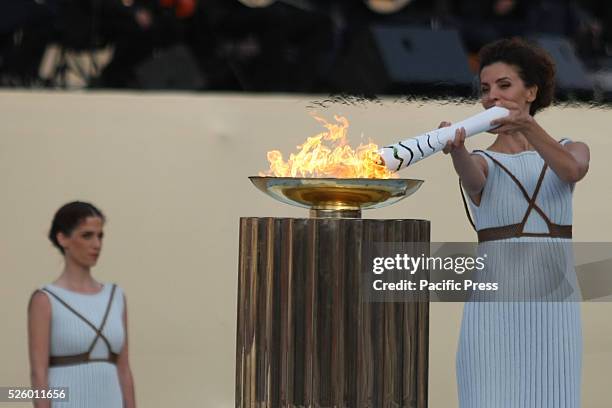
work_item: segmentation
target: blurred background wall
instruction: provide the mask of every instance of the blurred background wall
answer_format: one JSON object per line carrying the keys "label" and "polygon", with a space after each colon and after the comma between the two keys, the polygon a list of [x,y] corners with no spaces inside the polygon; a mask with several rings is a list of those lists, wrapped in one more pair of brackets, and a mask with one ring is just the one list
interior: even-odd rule
{"label": "blurred background wall", "polygon": [[[325,98],[314,96],[173,93],[61,93],[34,91],[0,91],[0,311],[0,386],[29,385],[25,307],[32,291],[57,277],[63,262],[46,238],[53,212],[67,201],[77,199],[95,202],[107,215],[105,246],[94,276],[101,281],[116,282],[126,290],[129,311],[130,349],[139,407],[191,406],[212,408],[233,406],[238,237],[238,221],[241,216],[306,217],[306,211],[277,203],[256,190],[246,177],[267,169],[266,152],[276,148],[287,154],[308,137],[324,130],[309,114],[316,113],[331,121],[336,113],[350,120],[349,139],[355,145],[370,138],[381,146],[434,128],[443,120],[455,122],[481,110],[480,105],[424,100],[409,102],[384,97],[376,103],[350,101],[322,104]],[[609,110],[577,106],[550,108],[536,118],[556,138],[566,137],[587,142],[591,149],[591,169],[575,190],[574,228],[576,241],[612,241],[612,217],[608,214],[612,197]],[[432,221],[432,241],[472,241],[476,238],[465,217],[450,158],[440,154],[403,171],[402,177],[425,179],[423,187],[413,196],[393,206],[364,213],[369,218],[424,218]],[[608,376],[612,361],[612,303],[583,303],[584,344],[583,407],[608,408],[612,402]],[[462,305],[435,303],[431,309],[430,407],[457,406],[454,362]],[[493,136],[484,133],[467,141],[468,148],[487,147]]]}

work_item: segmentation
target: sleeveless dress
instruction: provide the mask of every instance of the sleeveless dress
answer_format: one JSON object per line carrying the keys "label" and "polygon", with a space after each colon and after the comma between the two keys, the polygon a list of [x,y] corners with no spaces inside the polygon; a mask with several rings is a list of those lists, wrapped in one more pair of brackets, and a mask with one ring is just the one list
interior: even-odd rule
{"label": "sleeveless dress", "polygon": [[123,399],[115,361],[123,346],[125,338],[123,320],[124,299],[122,290],[115,285],[105,284],[100,292],[93,294],[82,294],[62,288],[49,283],[40,290],[49,297],[51,305],[50,363],[48,379],[49,387],[67,387],[69,398],[67,402],[53,401],[51,407],[56,408],[123,408]]}
{"label": "sleeveless dress", "polygon": [[[580,394],[582,355],[582,339],[579,290],[575,273],[570,238],[543,236],[553,229],[549,223],[556,223],[556,227],[570,226],[572,222],[572,201],[573,185],[563,181],[550,169],[544,170],[544,160],[536,151],[529,151],[511,155],[489,151],[475,151],[487,160],[488,174],[479,206],[468,200],[474,219],[475,228],[479,231],[519,223],[524,219],[524,235],[478,243],[478,255],[494,253],[482,273],[484,281],[499,281],[501,286],[506,283],[512,287],[504,294],[494,295],[488,299],[480,299],[476,296],[464,305],[456,362],[459,403],[460,408],[580,408]],[[532,204],[525,198],[526,194],[535,199]],[[525,188],[523,193],[516,180]]]}

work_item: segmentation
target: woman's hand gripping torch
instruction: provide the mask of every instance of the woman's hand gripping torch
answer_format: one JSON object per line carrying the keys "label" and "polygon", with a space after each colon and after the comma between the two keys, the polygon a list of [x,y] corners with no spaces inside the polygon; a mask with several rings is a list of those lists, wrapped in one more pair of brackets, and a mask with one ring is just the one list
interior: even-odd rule
{"label": "woman's hand gripping torch", "polygon": [[383,162],[379,164],[385,165],[390,171],[398,171],[438,152],[443,150],[447,142],[454,139],[456,129],[464,128],[466,133],[466,138],[482,132],[489,131],[497,126],[491,126],[491,121],[508,116],[511,111],[502,107],[496,106],[448,127],[443,127],[397,143],[392,145],[386,146],[379,150],[380,157]]}

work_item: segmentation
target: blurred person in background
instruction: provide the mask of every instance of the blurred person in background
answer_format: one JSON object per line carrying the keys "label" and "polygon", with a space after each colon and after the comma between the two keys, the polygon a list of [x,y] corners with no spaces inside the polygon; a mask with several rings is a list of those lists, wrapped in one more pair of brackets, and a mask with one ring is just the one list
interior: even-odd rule
{"label": "blurred person in background", "polygon": [[184,40],[185,27],[190,21],[195,12],[198,0],[104,0],[104,7],[100,10],[101,30],[101,35],[114,46],[114,53],[111,61],[102,71],[94,86],[116,88],[139,87],[136,71],[139,65],[152,56],[155,50],[165,48]]}
{"label": "blurred person in background", "polygon": [[501,38],[508,37],[523,36],[528,29],[527,15],[530,2],[523,0],[484,0],[466,1],[455,0],[448,3],[449,15],[445,16],[445,23],[452,27],[456,27],[460,32],[467,51],[471,53],[476,53],[486,44]]}
{"label": "blurred person in background", "polygon": [[355,13],[361,14],[368,22],[379,23],[408,24],[414,25],[429,26],[441,8],[444,4],[445,0],[363,0],[360,2],[351,2]]}
{"label": "blurred person in background", "polygon": [[30,85],[35,84],[38,77],[38,68],[47,45],[53,38],[54,25],[58,14],[58,5],[56,0],[1,0],[0,5],[0,84],[7,85]]}
{"label": "blurred person in background", "polygon": [[564,37],[572,42],[578,54],[587,65],[593,65],[593,59],[604,52],[603,37],[603,28],[600,21],[580,3],[573,0],[540,0],[534,4],[529,14],[529,34],[552,35]]}
{"label": "blurred person in background", "polygon": [[329,10],[330,2],[323,0],[260,1],[256,0],[201,0],[201,15],[214,39],[215,52],[220,60],[224,60],[243,90],[254,91],[297,91],[308,92],[313,90],[324,71],[326,59],[333,46],[333,24]]}
{"label": "blurred person in background", "polygon": [[48,238],[62,255],[65,262],[62,273],[55,281],[34,292],[28,306],[28,338],[32,388],[39,389],[67,387],[68,402],[38,400],[33,404],[37,408],[61,407],[88,408],[135,408],[134,384],[128,358],[127,312],[126,300],[122,289],[115,284],[101,283],[92,276],[91,270],[96,264],[101,252],[105,219],[101,211],[89,203],[75,201],[62,206],[54,216]]}
{"label": "blurred person in background", "polygon": [[581,57],[593,71],[602,68],[612,70],[612,3],[608,0],[580,0],[579,4],[588,16],[582,28],[583,35],[579,39],[578,51]]}
{"label": "blurred person in background", "polygon": [[[461,34],[463,42],[469,53],[476,54],[486,44],[501,38],[524,37],[543,35],[550,35],[563,37],[574,42],[579,54],[584,58],[588,59],[590,55],[602,48],[601,43],[602,24],[579,3],[572,0],[481,0],[466,2],[455,0],[442,0],[445,4],[442,20],[443,24],[449,27],[458,29]],[[593,7],[602,12],[610,7]],[[583,0],[583,3],[595,2],[597,0]]]}

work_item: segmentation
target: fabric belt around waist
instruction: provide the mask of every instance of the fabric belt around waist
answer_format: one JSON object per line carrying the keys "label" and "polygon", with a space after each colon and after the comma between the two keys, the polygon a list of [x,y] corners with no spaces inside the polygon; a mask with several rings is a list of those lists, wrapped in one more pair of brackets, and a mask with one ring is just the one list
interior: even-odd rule
{"label": "fabric belt around waist", "polygon": [[504,226],[481,229],[477,231],[478,241],[482,242],[522,237],[542,237],[565,238],[572,239],[572,225],[548,224],[549,232],[539,233],[522,232],[524,225],[521,223]]}
{"label": "fabric belt around waist", "polygon": [[78,355],[56,356],[50,356],[49,361],[49,366],[52,367],[82,364],[93,362],[106,362],[117,365],[118,354],[114,353],[110,353],[109,358],[90,358],[89,353],[83,353]]}

